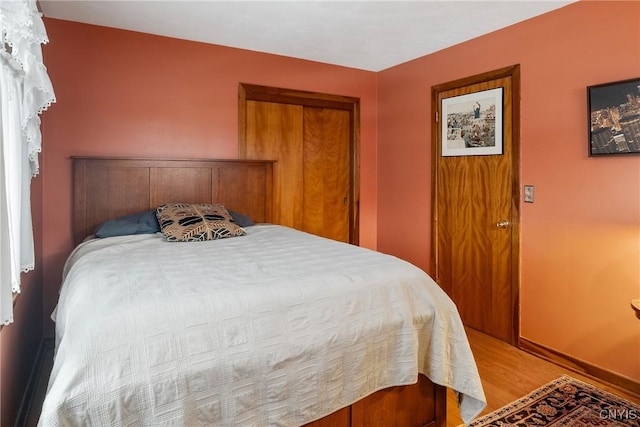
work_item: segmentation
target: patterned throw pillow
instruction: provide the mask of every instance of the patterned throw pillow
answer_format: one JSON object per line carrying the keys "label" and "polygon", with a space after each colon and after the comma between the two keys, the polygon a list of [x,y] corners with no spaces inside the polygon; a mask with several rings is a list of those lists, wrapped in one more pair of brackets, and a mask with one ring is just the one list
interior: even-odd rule
{"label": "patterned throw pillow", "polygon": [[204,241],[244,235],[245,231],[235,223],[227,210],[223,205],[197,204],[165,204],[157,208],[156,213],[162,232],[168,241]]}

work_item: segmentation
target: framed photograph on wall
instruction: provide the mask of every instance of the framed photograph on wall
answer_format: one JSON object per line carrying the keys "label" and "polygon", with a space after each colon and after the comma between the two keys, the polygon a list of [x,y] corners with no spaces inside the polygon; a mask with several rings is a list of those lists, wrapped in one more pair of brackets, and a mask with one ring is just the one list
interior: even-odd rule
{"label": "framed photograph on wall", "polygon": [[589,156],[603,156],[633,154],[640,154],[640,78],[631,79],[587,87],[589,134]]}
{"label": "framed photograph on wall", "polygon": [[441,152],[443,157],[452,156],[499,155],[503,154],[503,87],[442,99],[442,121],[441,134],[442,148]]}

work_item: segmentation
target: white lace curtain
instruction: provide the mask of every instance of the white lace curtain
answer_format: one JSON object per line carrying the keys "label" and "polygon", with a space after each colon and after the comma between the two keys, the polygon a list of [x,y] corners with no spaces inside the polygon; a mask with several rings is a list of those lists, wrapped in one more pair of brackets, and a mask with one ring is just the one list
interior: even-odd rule
{"label": "white lace curtain", "polygon": [[13,322],[13,293],[20,292],[20,274],[34,269],[34,250],[31,211],[31,178],[39,173],[38,154],[41,150],[40,114],[56,101],[54,92],[42,59],[41,44],[48,42],[45,28],[35,0],[0,0],[0,96],[1,100],[0,121],[0,323],[5,325]]}

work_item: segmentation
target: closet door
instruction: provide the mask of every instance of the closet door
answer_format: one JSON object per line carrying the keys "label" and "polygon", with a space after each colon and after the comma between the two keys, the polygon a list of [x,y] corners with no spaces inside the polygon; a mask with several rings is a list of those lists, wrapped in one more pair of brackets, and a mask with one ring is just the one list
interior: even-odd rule
{"label": "closet door", "polygon": [[275,160],[273,178],[274,222],[324,237],[357,244],[357,208],[358,196],[357,181],[357,126],[356,113],[357,99],[340,97],[339,102],[323,99],[333,96],[245,85],[241,85],[239,111],[239,158]]}
{"label": "closet door", "polygon": [[275,160],[273,174],[273,219],[274,223],[302,230],[304,225],[303,208],[303,131],[303,106],[266,102],[248,101],[246,111],[247,124],[246,129],[246,144],[242,158],[251,159],[268,159]]}
{"label": "closet door", "polygon": [[303,230],[315,234],[345,242],[349,242],[349,166],[349,113],[343,110],[304,107],[303,118]]}

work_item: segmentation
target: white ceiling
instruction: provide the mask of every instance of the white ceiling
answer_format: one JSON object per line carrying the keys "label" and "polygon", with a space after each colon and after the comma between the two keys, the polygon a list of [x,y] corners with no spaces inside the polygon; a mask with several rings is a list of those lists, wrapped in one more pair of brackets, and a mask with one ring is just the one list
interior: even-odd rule
{"label": "white ceiling", "polygon": [[455,1],[416,0],[412,1],[335,1],[321,0],[279,1],[109,0],[62,0],[38,0],[45,17],[55,18],[136,31],[299,58],[371,71],[379,71],[434,52],[564,6],[576,0],[555,1],[539,0]]}

